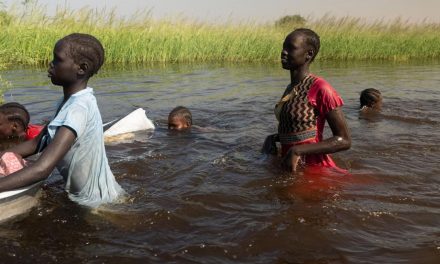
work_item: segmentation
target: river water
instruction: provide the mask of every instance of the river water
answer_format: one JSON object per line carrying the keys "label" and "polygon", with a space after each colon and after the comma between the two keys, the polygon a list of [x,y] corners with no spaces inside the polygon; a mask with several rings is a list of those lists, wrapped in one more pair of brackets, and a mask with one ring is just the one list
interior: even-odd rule
{"label": "river water", "polygon": [[[409,63],[324,63],[313,65],[312,72],[322,76],[336,88],[345,101],[344,111],[352,134],[352,149],[332,155],[338,165],[349,170],[350,175],[340,176],[311,175],[301,174],[292,176],[279,169],[277,159],[259,154],[265,136],[276,131],[277,124],[272,110],[289,80],[289,74],[278,65],[174,65],[104,69],[89,82],[94,87],[104,122],[120,117],[138,107],[145,107],[148,116],[159,126],[154,132],[137,133],[135,140],[106,145],[110,165],[118,181],[128,193],[127,201],[100,211],[91,211],[69,201],[63,190],[63,181],[56,174],[46,182],[40,204],[27,215],[0,225],[0,263],[313,263],[440,263],[440,132],[440,64],[435,62]],[[6,101],[19,101],[30,110],[34,124],[50,119],[55,110],[55,102],[61,95],[61,90],[51,85],[45,69],[16,69],[0,72],[3,77],[12,82],[14,88],[5,94]],[[358,114],[359,92],[369,86],[381,90],[384,97],[384,108],[381,115],[364,117]],[[193,114],[194,124],[201,127],[185,133],[169,132],[166,128],[167,115],[177,104],[189,107]]]}

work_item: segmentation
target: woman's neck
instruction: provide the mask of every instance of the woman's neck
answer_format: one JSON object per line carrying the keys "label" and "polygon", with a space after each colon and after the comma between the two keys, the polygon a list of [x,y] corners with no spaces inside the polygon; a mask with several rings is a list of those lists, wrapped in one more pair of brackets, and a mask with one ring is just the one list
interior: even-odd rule
{"label": "woman's neck", "polygon": [[292,70],[290,71],[291,79],[291,84],[292,86],[296,85],[302,81],[305,77],[309,75],[309,67],[305,65],[306,66],[299,68],[301,69]]}

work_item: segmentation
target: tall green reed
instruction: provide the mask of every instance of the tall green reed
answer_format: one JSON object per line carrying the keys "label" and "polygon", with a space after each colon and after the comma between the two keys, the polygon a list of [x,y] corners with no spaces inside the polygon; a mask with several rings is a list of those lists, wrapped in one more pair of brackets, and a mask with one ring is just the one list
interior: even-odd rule
{"label": "tall green reed", "polygon": [[321,36],[322,48],[316,60],[403,60],[440,58],[440,25],[425,22],[413,24],[401,19],[389,22],[379,21],[367,23],[360,19],[348,17],[338,18],[327,16],[317,19],[310,19],[301,25],[277,26],[270,24],[242,23],[230,23],[216,24],[199,22],[182,18],[153,20],[149,10],[141,11],[129,18],[118,17],[113,10],[96,10],[87,8],[75,11],[60,7],[53,16],[47,16],[44,9],[35,4],[21,9],[11,9],[0,14],[0,64],[11,66],[16,64],[33,65],[47,65],[51,58],[53,46],[58,39],[71,32],[82,32],[94,35],[102,41],[106,51],[106,64],[130,64],[193,62],[278,62],[284,36],[296,27],[301,26],[313,29]]}

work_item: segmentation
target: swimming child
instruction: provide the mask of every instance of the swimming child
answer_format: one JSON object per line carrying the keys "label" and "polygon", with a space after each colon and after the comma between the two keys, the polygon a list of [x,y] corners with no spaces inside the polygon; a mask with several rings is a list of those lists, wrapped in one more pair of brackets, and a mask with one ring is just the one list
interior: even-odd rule
{"label": "swimming child", "polygon": [[360,111],[366,111],[370,110],[377,111],[377,112],[381,110],[382,106],[382,102],[383,100],[381,92],[378,90],[373,88],[369,88],[364,90],[363,90],[360,95]]}
{"label": "swimming child", "polygon": [[[281,56],[282,67],[290,72],[291,82],[287,87],[280,100],[275,107],[275,114],[279,122],[278,133],[267,137],[263,147],[263,153],[274,153],[275,142],[279,140],[283,159],[282,165],[295,172],[301,159],[305,166],[313,166],[337,168],[334,162],[328,154],[348,149],[351,145],[351,139],[344,115],[341,109],[343,100],[332,86],[322,78],[310,73],[309,67],[320,50],[320,37],[313,31],[305,28],[299,28],[288,34],[284,41]],[[333,135],[328,139],[323,139],[324,125],[327,120]]]}
{"label": "swimming child", "polygon": [[181,106],[177,106],[169,113],[168,120],[168,129],[173,130],[183,130],[191,127],[192,125],[192,115],[189,109],[185,107]]}
{"label": "swimming child", "polygon": [[102,120],[92,88],[87,85],[90,77],[97,73],[104,61],[104,50],[100,42],[93,35],[74,33],[61,39],[55,44],[52,61],[49,65],[48,75],[54,85],[62,86],[64,95],[53,118],[43,131],[35,138],[16,146],[9,150],[25,158],[40,151],[40,157],[32,164],[6,177],[0,178],[0,192],[22,187],[47,178],[56,166],[66,183],[65,187],[70,199],[82,205],[96,207],[101,204],[114,201],[124,192],[116,181],[110,169],[104,148]]}

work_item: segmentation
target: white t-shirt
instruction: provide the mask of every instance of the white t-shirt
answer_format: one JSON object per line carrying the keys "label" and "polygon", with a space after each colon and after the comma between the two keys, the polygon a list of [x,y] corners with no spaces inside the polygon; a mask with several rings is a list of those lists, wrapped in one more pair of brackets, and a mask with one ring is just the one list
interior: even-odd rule
{"label": "white t-shirt", "polygon": [[69,194],[70,199],[80,204],[95,207],[99,206],[100,204],[114,201],[124,191],[116,181],[113,174],[110,169],[104,146],[102,120],[92,88],[88,87],[72,95],[65,103],[48,126],[48,144],[52,141],[59,127],[64,126],[68,127],[74,131],[77,137],[73,145],[63,158],[57,163],[57,168],[64,179],[66,183],[65,189]]}

